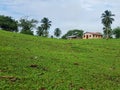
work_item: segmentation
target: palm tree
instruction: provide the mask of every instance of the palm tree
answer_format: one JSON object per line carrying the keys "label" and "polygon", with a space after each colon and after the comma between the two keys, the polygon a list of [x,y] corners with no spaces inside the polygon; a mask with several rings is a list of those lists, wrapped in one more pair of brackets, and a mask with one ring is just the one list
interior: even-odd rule
{"label": "palm tree", "polygon": [[56,28],[54,32],[54,34],[57,38],[58,37],[61,35],[61,30],[58,28]]}
{"label": "palm tree", "polygon": [[44,31],[42,27],[40,26],[38,26],[37,31],[37,35],[40,36],[44,36]]}
{"label": "palm tree", "polygon": [[38,21],[34,19],[30,19],[29,21],[28,17],[24,17],[26,18],[22,18],[19,20],[19,24],[18,24],[21,29],[21,33],[33,35],[33,33],[32,29],[36,27],[36,25],[38,22]]}
{"label": "palm tree", "polygon": [[103,13],[102,14],[102,18],[101,16],[102,20],[102,24],[104,25],[103,31],[104,29],[104,33],[106,37],[107,40],[110,36],[111,32],[111,25],[114,20],[115,19],[111,17],[114,16],[115,16],[115,15],[111,13],[112,12],[107,10]]}
{"label": "palm tree", "polygon": [[[109,28],[108,29],[106,27],[103,27],[104,38],[106,38],[107,39],[113,36],[111,36],[112,35],[112,29],[111,28]],[[107,35],[108,35],[108,38],[107,38]],[[109,33],[107,34],[107,33]]]}
{"label": "palm tree", "polygon": [[41,23],[41,27],[43,28],[44,32],[44,36],[46,36],[47,38],[48,34],[48,29],[49,29],[51,25],[51,21],[49,21],[49,19],[45,17],[41,20],[42,25]]}

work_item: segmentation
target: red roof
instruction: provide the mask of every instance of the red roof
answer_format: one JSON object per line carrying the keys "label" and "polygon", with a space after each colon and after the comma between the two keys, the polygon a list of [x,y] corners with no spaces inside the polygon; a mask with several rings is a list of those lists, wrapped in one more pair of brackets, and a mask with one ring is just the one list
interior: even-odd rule
{"label": "red roof", "polygon": [[103,35],[99,32],[87,32],[84,34],[88,34],[99,35]]}

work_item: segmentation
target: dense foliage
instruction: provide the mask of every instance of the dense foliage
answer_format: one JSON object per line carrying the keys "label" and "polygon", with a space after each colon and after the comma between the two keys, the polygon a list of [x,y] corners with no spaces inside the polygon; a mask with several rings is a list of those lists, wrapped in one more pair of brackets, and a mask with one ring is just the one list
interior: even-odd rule
{"label": "dense foliage", "polygon": [[9,16],[0,15],[0,28],[7,31],[10,31],[15,32],[13,31],[17,32],[18,30],[17,21],[11,17]]}
{"label": "dense foliage", "polygon": [[120,27],[116,27],[118,28],[113,29],[113,34],[114,34],[116,38],[120,38]]}
{"label": "dense foliage", "polygon": [[[18,21],[13,19],[9,16],[0,15],[0,29],[8,31],[16,32],[20,31],[18,32],[25,34],[34,35],[33,29],[34,30],[35,30],[37,25],[38,21],[34,19],[28,19],[28,17],[21,18],[19,21],[18,19]],[[37,27],[37,35],[39,36],[43,36],[47,37],[49,35],[49,31],[47,30],[49,30],[51,25],[51,21],[49,21],[49,19],[45,17],[40,21],[41,23],[41,25]]]}
{"label": "dense foliage", "polygon": [[82,30],[75,29],[73,30],[69,30],[66,34],[62,36],[63,39],[67,39],[68,36],[70,36],[74,35],[78,37],[82,38],[83,34],[84,31]]}
{"label": "dense foliage", "polygon": [[28,34],[33,35],[33,31],[31,30],[37,25],[35,24],[39,21],[33,19],[29,20],[28,20],[27,16],[26,18],[21,18],[19,21],[19,25],[21,28],[21,33],[26,34]]}

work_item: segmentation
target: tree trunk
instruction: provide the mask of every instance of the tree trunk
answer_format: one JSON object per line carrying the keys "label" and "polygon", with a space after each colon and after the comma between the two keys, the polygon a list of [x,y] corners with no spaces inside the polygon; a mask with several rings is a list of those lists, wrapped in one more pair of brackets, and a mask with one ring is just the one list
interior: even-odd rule
{"label": "tree trunk", "polygon": [[106,31],[107,29],[107,34],[106,38],[108,41],[109,37],[109,28],[107,27]]}

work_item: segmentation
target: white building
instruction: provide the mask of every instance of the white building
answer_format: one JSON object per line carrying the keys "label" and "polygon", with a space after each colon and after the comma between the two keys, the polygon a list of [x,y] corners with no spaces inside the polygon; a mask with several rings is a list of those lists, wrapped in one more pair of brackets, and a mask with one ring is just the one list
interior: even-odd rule
{"label": "white building", "polygon": [[83,39],[100,39],[104,36],[100,33],[98,32],[86,32],[85,34],[84,32]]}

